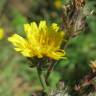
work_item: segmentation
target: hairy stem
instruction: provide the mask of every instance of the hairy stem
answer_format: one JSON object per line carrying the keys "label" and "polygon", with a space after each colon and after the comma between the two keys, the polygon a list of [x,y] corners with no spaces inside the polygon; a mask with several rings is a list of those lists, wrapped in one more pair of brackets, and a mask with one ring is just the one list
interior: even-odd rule
{"label": "hairy stem", "polygon": [[48,83],[48,79],[54,67],[57,63],[58,62],[53,63],[55,62],[52,62],[47,71],[45,78],[46,84],[49,85]]}
{"label": "hairy stem", "polygon": [[43,89],[43,91],[45,91],[46,93],[47,89],[47,85],[46,84],[44,75],[41,68],[40,64],[38,64],[37,69],[38,76]]}

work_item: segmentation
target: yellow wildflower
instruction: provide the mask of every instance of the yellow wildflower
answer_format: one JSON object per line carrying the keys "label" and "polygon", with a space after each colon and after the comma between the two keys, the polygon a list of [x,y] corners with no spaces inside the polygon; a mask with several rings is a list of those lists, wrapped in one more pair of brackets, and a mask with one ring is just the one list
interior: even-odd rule
{"label": "yellow wildflower", "polygon": [[60,49],[60,46],[62,42],[64,36],[64,32],[59,30],[61,29],[56,25],[58,24],[54,23],[50,26],[47,26],[46,21],[40,21],[39,26],[36,26],[38,25],[34,22],[33,22],[30,24],[25,24],[24,26],[24,30],[26,35],[26,39],[25,39],[22,37],[16,34],[15,34],[7,39],[15,46],[15,50],[18,51],[24,56],[32,58],[32,57],[36,57],[40,58],[47,57],[57,60],[63,58],[64,58],[65,52],[64,54],[64,50]]}
{"label": "yellow wildflower", "polygon": [[55,0],[54,2],[54,6],[58,9],[62,8],[62,4],[61,0]]}
{"label": "yellow wildflower", "polygon": [[3,28],[0,28],[0,40],[3,39],[4,35],[4,31]]}

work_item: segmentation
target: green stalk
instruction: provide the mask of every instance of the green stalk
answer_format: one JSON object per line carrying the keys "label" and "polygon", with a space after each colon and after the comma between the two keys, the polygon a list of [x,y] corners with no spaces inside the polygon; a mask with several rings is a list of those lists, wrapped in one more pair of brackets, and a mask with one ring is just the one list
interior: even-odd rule
{"label": "green stalk", "polygon": [[45,81],[48,86],[49,84],[48,83],[48,79],[52,71],[57,63],[58,62],[52,62],[48,69],[45,77]]}
{"label": "green stalk", "polygon": [[43,88],[44,91],[45,88],[44,77],[43,78],[42,71],[38,68],[37,67],[37,71],[40,82]]}
{"label": "green stalk", "polygon": [[40,65],[37,66],[37,71],[40,82],[42,86],[44,92],[47,92],[48,90],[48,86],[46,85],[45,78]]}

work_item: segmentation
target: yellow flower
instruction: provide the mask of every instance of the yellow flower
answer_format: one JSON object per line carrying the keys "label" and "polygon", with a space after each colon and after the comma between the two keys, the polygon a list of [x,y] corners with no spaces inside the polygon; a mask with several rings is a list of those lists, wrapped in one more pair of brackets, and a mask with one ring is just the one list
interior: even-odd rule
{"label": "yellow flower", "polygon": [[39,26],[34,22],[33,22],[30,24],[25,24],[24,26],[24,30],[26,35],[26,39],[25,39],[22,37],[16,34],[15,34],[7,39],[15,46],[15,50],[20,52],[23,56],[30,57],[30,58],[35,57],[39,58],[48,57],[53,59],[58,60],[62,58],[64,58],[65,55],[64,50],[60,49],[60,46],[62,42],[64,36],[64,32],[59,30],[61,29],[56,25],[58,24],[54,23],[50,26],[47,26],[46,21],[40,21]]}
{"label": "yellow flower", "polygon": [[3,39],[4,35],[4,31],[3,28],[0,28],[0,40]]}
{"label": "yellow flower", "polygon": [[60,9],[62,6],[62,4],[61,0],[55,0],[54,2],[54,6],[58,9]]}

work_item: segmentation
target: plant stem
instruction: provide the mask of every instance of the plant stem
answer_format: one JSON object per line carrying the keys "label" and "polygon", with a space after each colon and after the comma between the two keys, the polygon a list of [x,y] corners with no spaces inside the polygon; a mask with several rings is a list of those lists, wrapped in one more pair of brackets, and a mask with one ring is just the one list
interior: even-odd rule
{"label": "plant stem", "polygon": [[45,89],[43,81],[43,78],[42,73],[38,67],[37,70],[37,71],[40,82],[43,88],[43,91]]}
{"label": "plant stem", "polygon": [[40,65],[38,63],[37,70],[38,76],[41,84],[44,92],[47,91],[48,88],[45,81],[45,77],[44,76]]}
{"label": "plant stem", "polygon": [[48,83],[48,79],[54,67],[57,63],[58,62],[53,63],[55,62],[52,62],[48,69],[45,77],[45,81],[48,86],[49,84]]}

